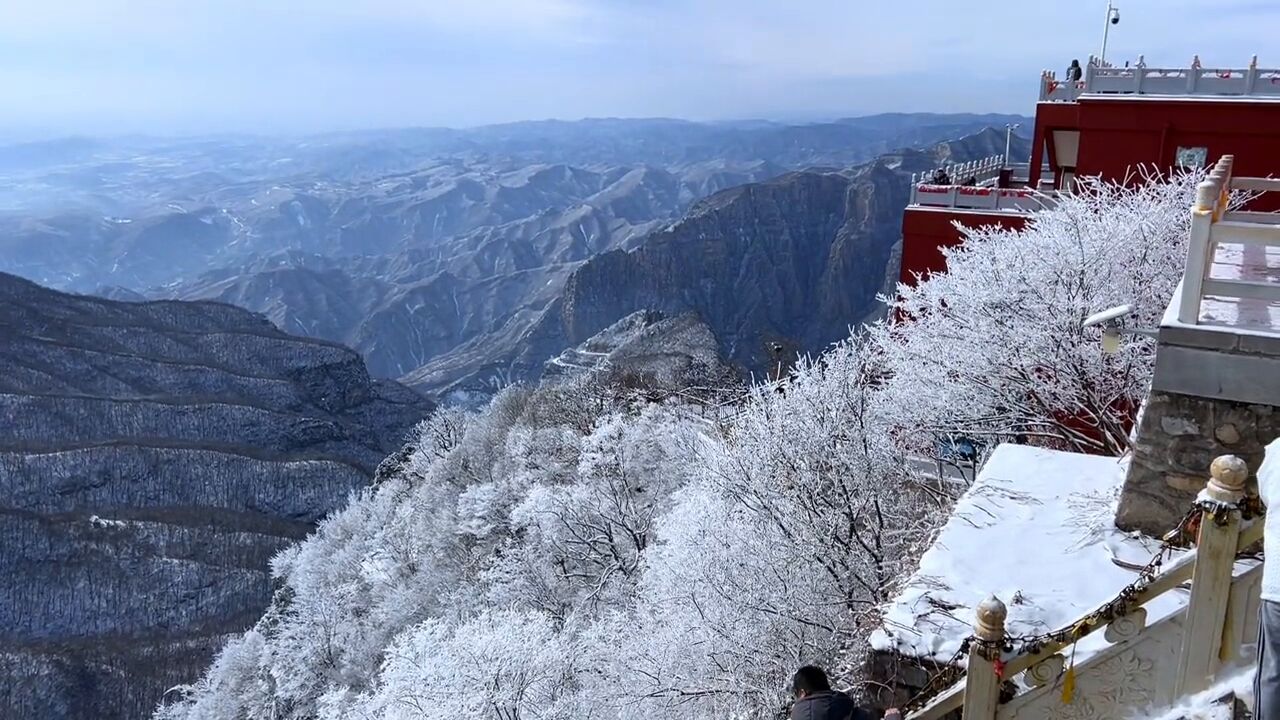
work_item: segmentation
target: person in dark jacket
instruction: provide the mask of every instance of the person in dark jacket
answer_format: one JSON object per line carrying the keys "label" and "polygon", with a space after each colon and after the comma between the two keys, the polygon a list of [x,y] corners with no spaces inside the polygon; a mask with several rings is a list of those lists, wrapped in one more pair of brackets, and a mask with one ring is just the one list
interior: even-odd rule
{"label": "person in dark jacket", "polygon": [[[848,695],[832,690],[825,672],[817,666],[805,666],[796,671],[791,687],[796,701],[792,705],[791,720],[874,720],[870,711],[857,707]],[[895,709],[889,709],[884,716],[884,720],[901,720],[901,714]]]}
{"label": "person in dark jacket", "polygon": [[1079,63],[1078,59],[1073,59],[1070,64],[1067,70],[1067,80],[1073,82],[1077,82],[1082,78],[1083,70]]}

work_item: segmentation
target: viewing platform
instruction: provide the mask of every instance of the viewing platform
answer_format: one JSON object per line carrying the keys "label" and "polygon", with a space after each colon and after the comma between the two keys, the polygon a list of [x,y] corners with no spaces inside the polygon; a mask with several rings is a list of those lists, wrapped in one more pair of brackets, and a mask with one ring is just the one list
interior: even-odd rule
{"label": "viewing platform", "polygon": [[1051,200],[1051,196],[1028,187],[1030,167],[1028,163],[1007,164],[1002,156],[996,155],[975,162],[944,165],[931,172],[912,175],[912,188],[909,207],[928,207],[1024,213],[1042,207]]}
{"label": "viewing platform", "polygon": [[1055,72],[1045,70],[1040,79],[1040,102],[1075,102],[1084,94],[1111,95],[1135,95],[1209,97],[1220,99],[1224,97],[1241,97],[1280,100],[1280,68],[1258,68],[1256,55],[1246,68],[1203,68],[1197,56],[1187,68],[1148,67],[1142,58],[1133,66],[1118,67],[1102,64],[1091,58],[1083,69],[1083,76],[1081,80],[1060,79]]}

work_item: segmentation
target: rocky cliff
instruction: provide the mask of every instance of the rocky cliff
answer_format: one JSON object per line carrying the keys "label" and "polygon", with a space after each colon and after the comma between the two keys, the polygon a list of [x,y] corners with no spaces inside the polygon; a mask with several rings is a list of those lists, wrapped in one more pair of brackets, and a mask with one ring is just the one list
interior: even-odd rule
{"label": "rocky cliff", "polygon": [[726,191],[699,205],[679,224],[650,238],[635,252],[614,251],[594,258],[576,271],[534,335],[538,342],[577,344],[625,315],[641,309],[655,309],[666,313],[697,312],[710,325],[727,357],[756,372],[767,370],[774,355],[794,356],[797,351],[816,351],[839,339],[875,310],[901,212],[905,179],[878,164],[852,178],[836,173],[806,172]]}
{"label": "rocky cliff", "polygon": [[8,718],[133,718],[147,716],[168,687],[197,678],[227,634],[243,630],[259,616],[273,593],[267,562],[276,551],[307,534],[325,513],[343,504],[351,491],[368,483],[385,455],[399,447],[407,430],[432,409],[428,400],[396,383],[371,380],[358,354],[336,344],[286,335],[258,315],[224,304],[175,302],[128,303],[63,294],[0,273],[0,488],[0,716]]}

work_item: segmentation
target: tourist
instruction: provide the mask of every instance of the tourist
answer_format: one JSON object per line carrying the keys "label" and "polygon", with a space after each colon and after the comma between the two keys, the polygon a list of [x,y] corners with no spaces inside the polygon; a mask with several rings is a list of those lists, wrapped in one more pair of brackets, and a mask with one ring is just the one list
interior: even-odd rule
{"label": "tourist", "polygon": [[[791,712],[791,720],[872,720],[873,716],[870,711],[857,707],[845,693],[832,690],[825,672],[821,668],[814,666],[804,666],[797,671],[793,679],[792,688],[795,699]],[[890,709],[883,716],[884,720],[901,720],[901,715],[897,709]]]}
{"label": "tourist", "polygon": [[1083,73],[1082,67],[1080,65],[1078,59],[1073,59],[1070,64],[1067,70],[1067,80],[1071,82],[1077,82],[1081,80]]}
{"label": "tourist", "polygon": [[[1280,717],[1280,562],[1264,562],[1261,595],[1257,657],[1257,669],[1254,686],[1254,717],[1260,720],[1274,720]],[[1268,447],[1266,458],[1257,474],[1259,493],[1262,501],[1270,511],[1265,515],[1264,538],[1264,558],[1280,559],[1280,466],[1280,457],[1272,449],[1280,450],[1280,439]]]}

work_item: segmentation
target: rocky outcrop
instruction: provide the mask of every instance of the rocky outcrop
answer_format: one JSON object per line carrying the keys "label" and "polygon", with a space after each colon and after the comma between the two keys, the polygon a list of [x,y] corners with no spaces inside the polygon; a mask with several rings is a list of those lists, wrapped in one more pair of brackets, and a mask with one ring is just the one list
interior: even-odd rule
{"label": "rocky outcrop", "polygon": [[806,172],[726,191],[697,206],[681,223],[651,237],[635,252],[614,251],[594,258],[576,271],[534,335],[540,342],[578,344],[624,315],[646,308],[672,314],[694,311],[707,320],[727,357],[757,372],[769,367],[774,342],[783,344],[785,354],[818,350],[848,334],[849,327],[872,314],[896,231],[906,185],[901,177],[877,165],[854,179],[835,173]]}
{"label": "rocky outcrop", "polygon": [[0,661],[0,716],[18,718],[133,718],[147,716],[167,687],[196,679],[227,634],[244,630],[263,612],[273,592],[267,564],[272,554],[307,534],[326,513],[342,505],[351,491],[368,483],[385,456],[402,444],[406,431],[431,410],[428,400],[396,383],[371,379],[357,353],[335,344],[287,335],[259,316],[222,303],[122,302],[58,293],[8,275],[0,275],[0,469]]}
{"label": "rocky outcrop", "polygon": [[628,315],[579,345],[568,349],[546,362],[542,375],[544,379],[600,371],[673,391],[683,390],[691,387],[717,389],[731,387],[740,383],[739,375],[721,359],[715,334],[694,312],[666,318],[661,312],[646,310]]}

